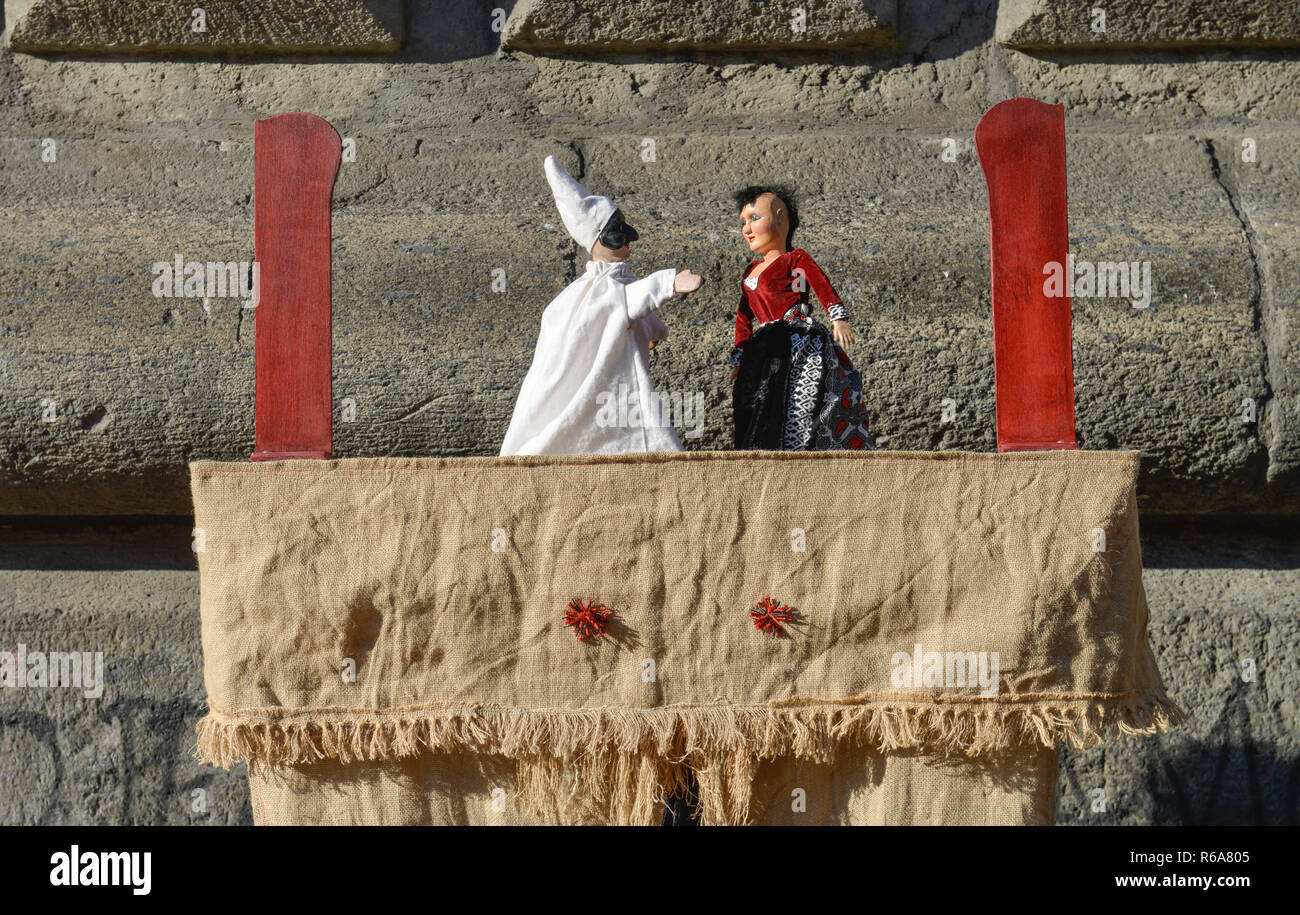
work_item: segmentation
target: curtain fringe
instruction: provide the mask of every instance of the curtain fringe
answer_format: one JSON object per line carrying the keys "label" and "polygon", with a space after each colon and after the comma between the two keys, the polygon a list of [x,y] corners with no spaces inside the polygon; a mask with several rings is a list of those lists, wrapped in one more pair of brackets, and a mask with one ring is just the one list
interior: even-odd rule
{"label": "curtain fringe", "polygon": [[276,720],[213,711],[199,722],[197,755],[203,762],[228,768],[239,760],[297,766],[330,759],[342,762],[391,760],[427,752],[466,751],[501,755],[516,761],[518,798],[533,811],[570,803],[599,805],[609,822],[647,825],[658,822],[667,796],[687,789],[686,770],[695,773],[702,822],[739,825],[750,821],[750,788],[758,760],[787,756],[827,763],[846,745],[881,751],[912,750],[950,756],[992,756],[1034,744],[1055,748],[1062,740],[1076,749],[1095,745],[1108,733],[1151,735],[1186,721],[1185,713],[1162,694],[1141,699],[1057,701],[1023,705],[884,704],[626,709],[427,709],[416,712],[339,713],[325,710]]}

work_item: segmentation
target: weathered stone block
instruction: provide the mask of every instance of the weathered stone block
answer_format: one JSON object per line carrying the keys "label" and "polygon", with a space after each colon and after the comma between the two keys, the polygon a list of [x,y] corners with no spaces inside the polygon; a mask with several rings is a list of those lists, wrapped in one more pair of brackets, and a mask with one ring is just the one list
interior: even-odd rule
{"label": "weathered stone block", "polygon": [[1099,3],[1094,0],[1001,0],[997,9],[996,40],[1011,47],[1036,50],[1204,47],[1292,47],[1300,45],[1300,6],[1270,0],[1127,0]]}
{"label": "weathered stone block", "polygon": [[272,4],[255,0],[229,0],[205,5],[199,0],[37,0],[13,26],[9,47],[20,52],[110,55],[172,55],[215,56],[235,54],[386,54],[399,50],[404,28],[403,0],[278,0]]}
{"label": "weathered stone block", "polygon": [[557,53],[596,56],[627,52],[722,51],[825,51],[889,48],[895,40],[898,16],[898,0],[830,0],[813,4],[772,4],[755,0],[697,0],[688,4],[666,0],[632,0],[595,7],[558,0],[522,0],[511,13],[502,36],[502,47],[544,54]]}

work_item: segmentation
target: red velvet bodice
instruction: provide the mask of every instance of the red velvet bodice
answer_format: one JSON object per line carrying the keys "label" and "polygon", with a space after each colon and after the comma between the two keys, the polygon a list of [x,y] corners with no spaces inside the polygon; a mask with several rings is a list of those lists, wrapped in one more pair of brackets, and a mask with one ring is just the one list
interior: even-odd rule
{"label": "red velvet bodice", "polygon": [[755,260],[749,264],[742,279],[742,287],[736,322],[735,342],[737,346],[749,338],[756,322],[764,323],[781,319],[795,305],[806,311],[809,300],[809,288],[813,291],[822,307],[829,312],[831,305],[842,304],[838,295],[825,275],[810,255],[802,249],[795,249],[777,257],[756,279],[756,286],[752,290],[744,281],[761,261]]}

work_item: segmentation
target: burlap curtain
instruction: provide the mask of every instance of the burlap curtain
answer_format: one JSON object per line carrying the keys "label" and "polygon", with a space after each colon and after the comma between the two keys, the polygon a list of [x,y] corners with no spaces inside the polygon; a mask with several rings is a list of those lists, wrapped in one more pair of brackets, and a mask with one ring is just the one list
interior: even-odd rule
{"label": "burlap curtain", "polygon": [[[695,772],[699,813],[705,823],[1050,823],[1054,814],[1057,744],[1089,745],[1110,733],[1149,734],[1183,718],[1166,694],[1148,645],[1135,491],[1137,452],[929,453],[753,452],[191,464],[196,523],[202,530],[201,611],[209,712],[199,726],[199,754],[216,765],[248,761],[258,823],[654,823],[666,796]],[[606,628],[580,640],[565,610],[600,610]]]}

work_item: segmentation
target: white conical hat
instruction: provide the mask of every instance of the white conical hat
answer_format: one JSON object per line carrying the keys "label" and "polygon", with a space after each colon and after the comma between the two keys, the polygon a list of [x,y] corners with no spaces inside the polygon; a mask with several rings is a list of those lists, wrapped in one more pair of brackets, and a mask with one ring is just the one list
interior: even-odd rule
{"label": "white conical hat", "polygon": [[548,156],[544,163],[547,176],[560,216],[568,234],[588,251],[592,249],[603,229],[618,208],[606,197],[592,194],[561,167],[552,156]]}

